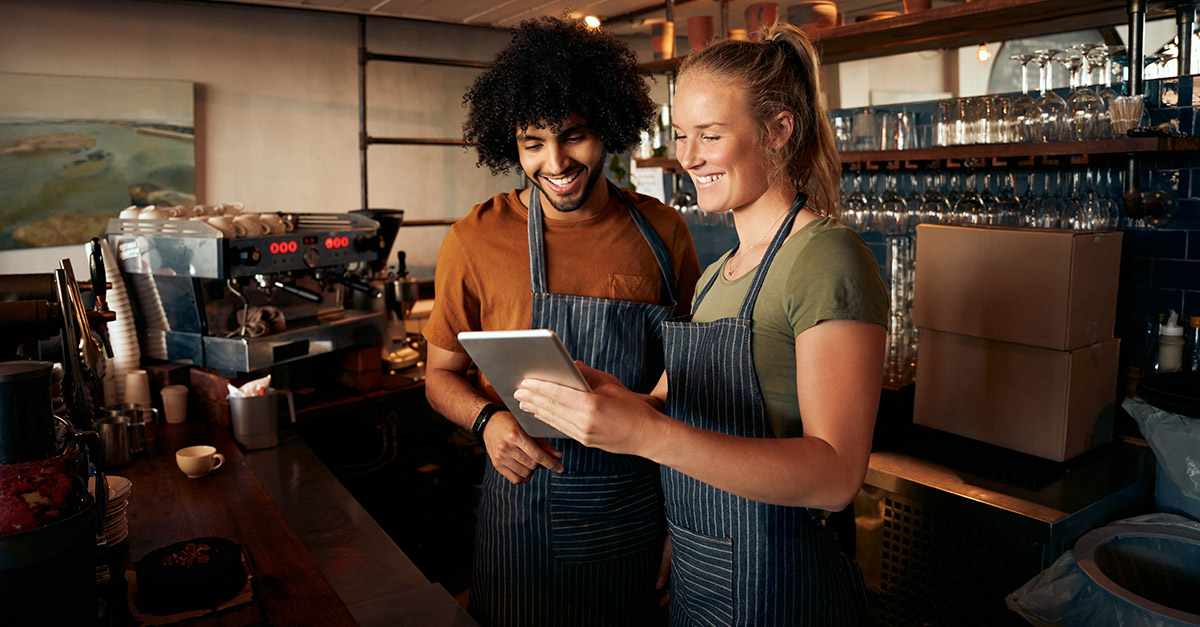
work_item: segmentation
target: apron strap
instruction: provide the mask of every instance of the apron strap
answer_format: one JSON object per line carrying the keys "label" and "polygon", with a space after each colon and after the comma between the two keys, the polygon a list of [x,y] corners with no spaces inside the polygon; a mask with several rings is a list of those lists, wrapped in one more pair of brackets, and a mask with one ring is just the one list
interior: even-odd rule
{"label": "apron strap", "polygon": [[[528,215],[528,233],[531,286],[533,294],[544,294],[548,292],[548,283],[544,247],[544,221],[539,192],[537,186],[532,186],[530,192],[530,203]],[[657,261],[664,280],[668,304],[673,307],[678,304],[674,275],[674,268],[666,247],[648,220],[624,194],[606,179],[611,194],[615,195],[627,209],[632,219],[646,241]]]}
{"label": "apron strap", "polygon": [[[744,319],[750,319],[757,296],[761,288],[771,262],[784,241],[791,230],[796,215],[806,204],[808,196],[799,191],[786,217],[774,237],[758,267],[739,312],[738,317]],[[693,315],[704,297],[720,275],[722,266],[736,253],[740,246],[740,241],[736,246],[720,258],[717,269],[695,299],[692,311]]]}
{"label": "apron strap", "polygon": [[636,207],[631,200],[614,185],[610,184],[610,194],[615,194],[627,208],[636,225],[649,245],[653,254],[658,262],[666,290],[667,304],[673,307],[678,304],[673,264],[665,245],[646,217]]}
{"label": "apron strap", "polygon": [[739,317],[747,320],[751,319],[753,309],[758,295],[765,281],[768,270],[775,255],[789,235],[796,216],[806,203],[808,199],[807,195],[799,191],[785,219],[773,238],[760,263],[739,312]]}

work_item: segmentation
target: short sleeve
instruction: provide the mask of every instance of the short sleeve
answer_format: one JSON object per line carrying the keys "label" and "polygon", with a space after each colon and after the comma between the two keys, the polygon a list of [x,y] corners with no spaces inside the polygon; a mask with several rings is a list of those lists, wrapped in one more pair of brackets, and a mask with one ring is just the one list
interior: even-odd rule
{"label": "short sleeve", "polygon": [[848,320],[870,322],[886,326],[888,306],[887,294],[875,257],[858,234],[847,228],[834,228],[815,235],[796,258],[795,264],[788,274],[785,305],[794,336],[825,320]]}
{"label": "short sleeve", "polygon": [[464,249],[453,227],[444,239],[440,250],[435,273],[435,290],[436,298],[428,321],[424,327],[423,334],[426,340],[437,347],[456,352],[465,352],[456,337],[459,331],[479,330],[481,326],[480,299],[475,288],[475,274],[471,265],[471,258]]}

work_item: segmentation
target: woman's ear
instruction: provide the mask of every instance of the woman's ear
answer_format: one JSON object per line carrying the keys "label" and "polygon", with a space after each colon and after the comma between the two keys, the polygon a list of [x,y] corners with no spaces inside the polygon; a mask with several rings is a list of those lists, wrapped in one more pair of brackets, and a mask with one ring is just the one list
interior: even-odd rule
{"label": "woman's ear", "polygon": [[770,141],[772,149],[777,150],[781,149],[786,145],[794,131],[794,117],[792,113],[787,111],[780,111],[769,123],[769,127],[771,140]]}

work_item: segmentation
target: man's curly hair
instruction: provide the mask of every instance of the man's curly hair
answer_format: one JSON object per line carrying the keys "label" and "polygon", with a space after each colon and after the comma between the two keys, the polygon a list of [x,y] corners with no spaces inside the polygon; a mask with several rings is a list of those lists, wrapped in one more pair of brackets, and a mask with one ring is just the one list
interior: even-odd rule
{"label": "man's curly hair", "polygon": [[544,123],[556,125],[549,130],[558,133],[558,123],[573,113],[580,115],[603,143],[608,154],[624,152],[639,143],[641,131],[650,128],[656,112],[645,78],[650,74],[638,68],[635,53],[610,33],[597,29],[590,29],[578,21],[552,17],[525,20],[515,28],[509,45],[496,55],[492,67],[482,73],[464,96],[463,102],[469,109],[463,128],[463,139],[474,145],[478,154],[477,166],[488,166],[494,175],[504,173],[519,162],[515,133],[517,129]]}

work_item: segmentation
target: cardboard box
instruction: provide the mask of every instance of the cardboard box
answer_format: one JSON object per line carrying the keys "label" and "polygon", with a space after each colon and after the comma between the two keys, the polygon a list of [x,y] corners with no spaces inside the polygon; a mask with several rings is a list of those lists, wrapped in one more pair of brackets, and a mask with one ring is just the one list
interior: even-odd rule
{"label": "cardboard box", "polygon": [[1090,232],[983,227],[921,225],[917,227],[913,323],[919,327],[989,339],[1059,350],[1073,350],[1112,338],[1114,332],[1122,234],[1118,232]]}
{"label": "cardboard box", "polygon": [[1069,352],[989,340],[921,328],[915,390],[914,423],[919,424],[1056,461],[1064,461],[1109,441],[1112,431],[1110,406],[1115,403],[1119,339],[1110,339]]}

